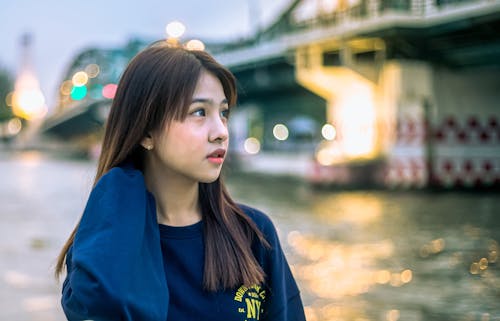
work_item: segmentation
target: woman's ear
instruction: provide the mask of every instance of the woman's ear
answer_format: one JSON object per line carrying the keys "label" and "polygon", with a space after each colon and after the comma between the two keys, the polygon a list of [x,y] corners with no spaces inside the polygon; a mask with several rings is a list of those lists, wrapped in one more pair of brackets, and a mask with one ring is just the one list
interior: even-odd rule
{"label": "woman's ear", "polygon": [[152,150],[154,147],[152,135],[148,134],[141,140],[141,146],[147,150]]}

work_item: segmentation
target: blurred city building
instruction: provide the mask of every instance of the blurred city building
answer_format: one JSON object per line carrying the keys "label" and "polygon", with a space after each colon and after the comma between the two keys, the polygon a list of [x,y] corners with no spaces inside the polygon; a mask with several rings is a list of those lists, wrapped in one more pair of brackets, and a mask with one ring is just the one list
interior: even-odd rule
{"label": "blurred city building", "polygon": [[[500,111],[497,106],[500,96],[500,0],[342,0],[338,1],[294,0],[269,27],[260,28],[253,37],[227,43],[206,44],[206,49],[234,72],[239,82],[239,105],[232,120],[233,144],[237,158],[244,161],[260,154],[306,155],[307,167],[299,173],[315,184],[374,184],[392,187],[500,187]],[[124,49],[88,49],[76,57],[63,79],[56,113],[46,121],[43,132],[88,149],[97,145],[119,75],[130,58],[148,43],[143,40],[133,40]]]}

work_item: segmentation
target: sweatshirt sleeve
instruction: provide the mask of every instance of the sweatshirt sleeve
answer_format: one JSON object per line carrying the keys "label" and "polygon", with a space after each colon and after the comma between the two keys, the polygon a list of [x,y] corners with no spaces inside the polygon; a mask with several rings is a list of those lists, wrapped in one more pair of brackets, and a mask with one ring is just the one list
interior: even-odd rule
{"label": "sweatshirt sleeve", "polygon": [[153,198],[146,190],[142,174],[136,170],[126,170],[122,168],[114,168],[100,179],[90,195],[71,248],[66,258],[67,275],[63,285],[61,304],[68,320],[166,320],[168,305],[168,290],[164,272]]}
{"label": "sweatshirt sleeve", "polygon": [[265,304],[265,314],[264,321],[305,321],[305,317],[303,305],[299,290],[283,251],[280,242],[277,232],[272,222],[268,216],[254,209],[242,206],[242,208],[256,223],[270,245],[270,248],[266,249],[260,246],[257,256],[263,267],[266,274],[266,284],[270,292],[267,300]]}

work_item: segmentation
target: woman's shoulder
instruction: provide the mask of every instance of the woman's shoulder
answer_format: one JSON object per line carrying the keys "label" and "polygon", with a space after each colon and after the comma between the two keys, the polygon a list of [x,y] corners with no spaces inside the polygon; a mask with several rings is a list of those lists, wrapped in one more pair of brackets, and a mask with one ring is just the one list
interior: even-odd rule
{"label": "woman's shoulder", "polygon": [[130,180],[143,179],[143,176],[141,171],[128,164],[123,164],[125,165],[121,165],[114,167],[113,167],[108,171],[101,177],[101,180]]}
{"label": "woman's shoulder", "polygon": [[121,165],[112,168],[103,175],[97,182],[96,187],[102,186],[103,187],[108,188],[112,186],[120,188],[121,187],[129,187],[137,184],[144,185],[144,179],[143,175],[141,171],[131,166],[125,165]]}
{"label": "woman's shoulder", "polygon": [[103,204],[116,206],[120,208],[126,207],[133,203],[144,203],[147,199],[147,190],[142,173],[138,170],[130,167],[117,166],[110,169],[98,180],[91,193],[88,203],[104,205]]}

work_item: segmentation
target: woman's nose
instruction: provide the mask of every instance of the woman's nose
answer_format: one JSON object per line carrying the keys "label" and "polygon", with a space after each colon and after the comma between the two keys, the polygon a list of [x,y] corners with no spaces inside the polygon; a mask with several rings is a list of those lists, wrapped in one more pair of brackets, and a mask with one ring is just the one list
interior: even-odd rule
{"label": "woman's nose", "polygon": [[213,121],[211,122],[211,126],[210,130],[209,139],[211,142],[218,141],[226,141],[228,138],[228,131],[227,124],[226,120],[225,120],[220,117],[214,117]]}

